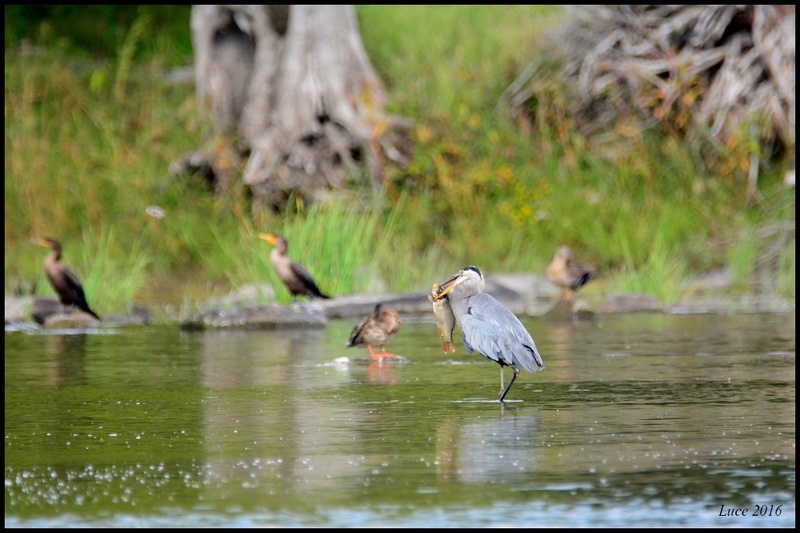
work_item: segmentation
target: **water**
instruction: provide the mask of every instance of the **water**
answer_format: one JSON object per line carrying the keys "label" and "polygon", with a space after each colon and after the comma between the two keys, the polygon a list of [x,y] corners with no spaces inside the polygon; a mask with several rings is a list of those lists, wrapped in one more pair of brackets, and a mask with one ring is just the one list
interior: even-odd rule
{"label": "water", "polygon": [[521,373],[502,406],[496,402],[501,382],[499,366],[479,356],[467,356],[459,341],[457,353],[444,355],[431,317],[406,316],[398,336],[387,348],[407,361],[372,365],[365,350],[343,348],[355,321],[334,321],[325,328],[301,330],[184,332],[175,327],[163,327],[51,332],[7,332],[5,338],[5,527],[382,527],[638,527],[794,527],[795,521],[795,315],[684,315],[640,314],[577,322],[524,320],[543,356],[547,368],[538,374]]}

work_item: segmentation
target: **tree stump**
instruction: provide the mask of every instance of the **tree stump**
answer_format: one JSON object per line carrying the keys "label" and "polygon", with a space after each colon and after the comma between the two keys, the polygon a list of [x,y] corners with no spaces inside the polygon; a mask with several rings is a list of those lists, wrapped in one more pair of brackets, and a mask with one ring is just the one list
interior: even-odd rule
{"label": "tree stump", "polygon": [[405,126],[402,121],[384,115],[385,91],[363,48],[353,5],[280,5],[252,6],[196,5],[192,7],[191,27],[195,57],[195,74],[198,97],[211,114],[214,131],[211,146],[189,154],[172,166],[173,172],[201,171],[218,187],[225,187],[234,171],[242,172],[242,182],[253,192],[254,209],[267,207],[280,210],[291,196],[312,200],[333,189],[343,189],[348,183],[348,176],[361,165],[366,166],[372,186],[379,187],[383,179],[384,152],[401,163],[405,156],[387,145],[387,130]]}

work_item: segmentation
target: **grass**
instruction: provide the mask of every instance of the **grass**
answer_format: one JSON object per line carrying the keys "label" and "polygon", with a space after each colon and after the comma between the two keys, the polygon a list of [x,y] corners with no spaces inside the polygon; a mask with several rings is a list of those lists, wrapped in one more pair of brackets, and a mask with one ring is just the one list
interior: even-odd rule
{"label": "grass", "polygon": [[753,271],[758,254],[758,244],[753,228],[748,227],[744,229],[739,239],[728,248],[727,252],[728,264],[731,272],[734,288],[741,292],[746,292],[752,288],[751,284],[753,280]]}
{"label": "grass", "polygon": [[646,259],[638,261],[633,258],[629,244],[625,242],[620,244],[625,251],[626,260],[620,272],[613,276],[613,283],[620,292],[638,294],[652,294],[664,303],[673,304],[681,300],[681,288],[686,270],[685,262],[675,252],[675,248],[667,244],[663,234],[655,236]]}
{"label": "grass", "polygon": [[89,300],[94,310],[103,316],[116,312],[128,312],[128,306],[134,301],[138,291],[146,284],[148,267],[151,260],[150,255],[144,248],[140,239],[130,243],[123,243],[115,238],[114,231],[101,229],[98,234],[83,233],[85,241],[81,247],[82,255],[80,263],[85,266],[83,281],[87,297],[103,295],[101,299]]}
{"label": "grass", "polygon": [[[56,26],[40,23],[27,45],[19,45],[22,29],[7,32],[5,82],[5,272],[7,293],[27,280],[42,279],[41,250],[26,243],[31,235],[52,236],[65,243],[65,259],[85,282],[90,303],[101,313],[124,312],[133,301],[176,306],[188,314],[203,300],[251,284],[270,283],[281,303],[291,299],[268,264],[269,245],[256,237],[262,230],[285,234],[290,256],[310,269],[323,290],[335,294],[420,290],[467,264],[477,264],[488,274],[510,271],[542,272],[558,246],[568,243],[582,261],[595,263],[603,277],[602,291],[646,292],[672,303],[682,298],[682,281],[716,268],[730,268],[739,290],[749,290],[764,243],[759,241],[761,227],[794,219],[794,191],[781,186],[781,176],[790,161],[773,161],[760,173],[760,201],[748,201],[742,147],[731,150],[724,174],[705,165],[691,145],[675,135],[654,132],[601,145],[580,137],[564,113],[568,93],[553,80],[540,80],[540,121],[533,132],[520,131],[496,104],[516,75],[550,43],[545,30],[559,22],[560,8],[549,6],[357,6],[363,42],[390,95],[389,112],[414,119],[414,156],[408,167],[388,169],[388,180],[382,192],[354,190],[333,200],[280,213],[252,213],[244,189],[217,199],[202,183],[171,177],[169,163],[199,145],[210,124],[197,105],[193,86],[166,82],[164,72],[191,63],[187,11],[171,7],[168,20],[153,6],[126,11],[97,39],[105,48],[90,49],[79,35],[59,40]],[[794,239],[779,242],[772,268],[778,294],[794,298]]]}
{"label": "grass", "polygon": [[303,215],[288,212],[271,226],[258,230],[248,224],[243,226],[240,232],[240,242],[249,243],[248,250],[243,253],[239,246],[227,246],[221,234],[217,239],[217,244],[231,260],[230,281],[232,286],[243,286],[262,280],[268,280],[276,289],[277,301],[285,303],[291,301],[291,296],[279,280],[267,258],[273,246],[258,238],[258,233],[267,232],[283,235],[289,244],[287,255],[310,271],[323,293],[331,295],[370,292],[371,288],[381,284],[384,277],[380,269],[382,257],[387,254],[395,241],[394,228],[390,218],[385,226],[383,212],[369,205],[363,206],[353,202],[325,202],[312,205]]}

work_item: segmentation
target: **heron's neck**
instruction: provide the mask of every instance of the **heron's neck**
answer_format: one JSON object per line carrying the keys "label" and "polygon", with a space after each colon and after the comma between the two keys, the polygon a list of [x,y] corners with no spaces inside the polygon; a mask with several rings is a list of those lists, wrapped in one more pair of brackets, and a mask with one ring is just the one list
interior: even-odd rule
{"label": "heron's neck", "polygon": [[469,297],[451,301],[450,303],[453,314],[459,326],[461,326],[462,316],[464,316],[469,306],[470,297]]}

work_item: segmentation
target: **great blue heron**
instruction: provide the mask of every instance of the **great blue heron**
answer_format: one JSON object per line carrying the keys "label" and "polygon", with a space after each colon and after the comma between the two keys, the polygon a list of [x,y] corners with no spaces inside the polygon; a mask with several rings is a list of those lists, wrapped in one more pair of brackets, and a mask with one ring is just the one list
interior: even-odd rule
{"label": "great blue heron", "polygon": [[591,265],[575,262],[573,252],[568,246],[561,246],[556,252],[552,260],[546,268],[546,274],[549,280],[559,286],[562,290],[559,299],[571,300],[574,296],[564,291],[571,290],[573,293],[594,278],[595,274],[595,269]]}
{"label": "great blue heron", "polygon": [[[367,316],[353,328],[346,347],[362,346],[366,345],[373,360],[378,361],[384,358],[393,356],[394,354],[386,352],[384,348],[387,343],[395,337],[401,325],[401,317],[395,309],[385,308],[378,302],[371,314]],[[372,346],[380,346],[380,352],[375,353]]]}
{"label": "great blue heron", "polygon": [[290,292],[294,302],[299,294],[311,298],[316,297],[326,299],[331,297],[321,292],[310,273],[303,267],[293,261],[285,255],[288,248],[287,241],[282,236],[266,233],[262,233],[258,237],[275,246],[270,253],[270,261],[282,282],[284,283]]}
{"label": "great blue heron", "polygon": [[32,240],[34,244],[52,249],[52,253],[47,256],[44,261],[44,267],[46,275],[52,287],[58,295],[62,305],[69,307],[76,307],[97,319],[102,320],[88,305],[82,285],[76,274],[68,267],[60,262],[62,255],[62,245],[57,241],[50,238]]}
{"label": "great blue heron", "polygon": [[[522,368],[529,372],[538,372],[545,367],[532,337],[514,314],[488,293],[484,293],[485,283],[481,270],[474,266],[468,266],[441,284],[437,299],[448,297],[455,318],[461,329],[465,348],[470,355],[476,352],[498,363],[501,368],[501,391],[498,402],[503,401]],[[504,379],[503,372],[505,366],[512,367],[513,375],[508,385],[503,388]]]}

